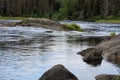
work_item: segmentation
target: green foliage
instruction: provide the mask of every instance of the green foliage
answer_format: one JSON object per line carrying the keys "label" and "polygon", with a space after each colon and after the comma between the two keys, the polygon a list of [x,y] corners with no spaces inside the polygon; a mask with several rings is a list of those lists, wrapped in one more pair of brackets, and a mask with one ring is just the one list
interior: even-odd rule
{"label": "green foliage", "polygon": [[111,36],[116,36],[116,33],[115,32],[111,32],[110,35]]}
{"label": "green foliage", "polygon": [[26,17],[6,17],[0,16],[0,20],[25,20],[29,18]]}
{"label": "green foliage", "polygon": [[81,27],[78,25],[74,23],[70,24],[63,24],[64,27],[68,29],[78,31],[82,31]]}
{"label": "green foliage", "polygon": [[120,76],[116,77],[115,77],[110,80],[120,80]]}
{"label": "green foliage", "polygon": [[114,19],[112,20],[96,20],[96,22],[100,22],[105,23],[103,22],[108,23],[120,23],[120,20],[115,19],[117,20]]}
{"label": "green foliage", "polygon": [[[24,17],[38,17],[54,19],[75,19],[90,20],[107,19],[115,19],[120,16],[120,5],[119,0],[1,0],[0,3],[0,15],[3,16],[8,16],[15,17],[19,16]],[[120,21],[120,18],[119,19]]]}

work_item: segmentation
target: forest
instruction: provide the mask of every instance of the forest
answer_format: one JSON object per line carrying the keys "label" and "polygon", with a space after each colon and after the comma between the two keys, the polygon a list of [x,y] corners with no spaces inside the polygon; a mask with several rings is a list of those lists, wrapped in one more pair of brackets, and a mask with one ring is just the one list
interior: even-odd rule
{"label": "forest", "polygon": [[0,16],[11,16],[15,17],[19,16],[24,17],[41,17],[53,19],[77,19],[81,20],[88,19],[107,19],[112,18],[120,16],[120,0],[0,0]]}

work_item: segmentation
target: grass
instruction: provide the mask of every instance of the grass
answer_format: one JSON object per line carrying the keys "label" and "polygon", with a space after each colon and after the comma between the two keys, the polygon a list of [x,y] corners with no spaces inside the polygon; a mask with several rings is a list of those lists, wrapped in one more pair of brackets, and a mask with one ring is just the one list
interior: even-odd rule
{"label": "grass", "polygon": [[116,36],[116,33],[115,32],[111,32],[110,35],[111,36]]}
{"label": "grass", "polygon": [[0,20],[25,20],[29,18],[26,17],[6,17],[0,16]]}
{"label": "grass", "polygon": [[64,27],[70,30],[81,31],[82,31],[81,27],[78,25],[74,23],[70,24],[63,24]]}
{"label": "grass", "polygon": [[116,20],[118,19],[114,20],[96,20],[96,22],[108,23],[120,23],[120,20]]}
{"label": "grass", "polygon": [[110,80],[120,80],[120,76],[114,78],[113,76],[113,79]]}
{"label": "grass", "polygon": [[96,19],[96,22],[100,22],[111,23],[120,23],[120,17],[116,17],[111,15],[102,19],[98,18],[100,19]]}

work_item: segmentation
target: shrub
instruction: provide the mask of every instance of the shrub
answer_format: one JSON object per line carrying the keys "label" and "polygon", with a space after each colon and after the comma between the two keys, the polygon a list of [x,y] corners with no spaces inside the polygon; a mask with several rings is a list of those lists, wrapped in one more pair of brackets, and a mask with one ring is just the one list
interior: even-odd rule
{"label": "shrub", "polygon": [[78,25],[74,23],[70,24],[63,24],[63,26],[70,30],[81,31],[82,31],[81,27]]}

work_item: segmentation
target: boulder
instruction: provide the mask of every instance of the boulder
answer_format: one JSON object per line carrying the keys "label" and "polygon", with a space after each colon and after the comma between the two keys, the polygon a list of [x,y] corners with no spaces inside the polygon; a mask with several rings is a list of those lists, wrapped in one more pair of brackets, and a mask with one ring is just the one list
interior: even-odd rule
{"label": "boulder", "polygon": [[42,77],[38,80],[78,80],[76,76],[75,76],[62,65],[59,64],[55,66],[50,69],[42,75]]}
{"label": "boulder", "polygon": [[120,80],[120,76],[116,75],[112,75],[102,74],[100,75],[99,75],[95,77],[96,79],[97,80]]}
{"label": "boulder", "polygon": [[78,53],[79,54],[83,56],[83,60],[86,62],[99,61],[103,60],[102,59],[102,56],[100,51],[95,48],[90,48],[85,50],[84,50]]}

